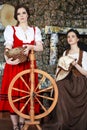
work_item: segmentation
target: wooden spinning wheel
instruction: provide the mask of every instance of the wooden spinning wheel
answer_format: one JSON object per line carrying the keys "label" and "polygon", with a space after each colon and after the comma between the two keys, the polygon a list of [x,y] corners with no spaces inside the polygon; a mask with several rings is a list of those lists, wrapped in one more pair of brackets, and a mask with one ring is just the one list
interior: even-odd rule
{"label": "wooden spinning wheel", "polygon": [[[9,86],[8,95],[9,102],[11,106],[14,111],[15,112],[20,116],[26,119],[25,126],[24,125],[24,130],[27,130],[30,125],[36,125],[37,129],[40,130],[41,130],[40,123],[38,120],[48,115],[54,108],[57,102],[58,98],[58,91],[57,86],[54,79],[47,73],[41,70],[37,69],[34,68],[34,59],[35,59],[34,55],[34,51],[32,49],[30,56],[29,56],[31,64],[31,68],[18,73],[12,80]],[[15,83],[20,79],[23,83],[26,88],[27,88],[26,91],[21,89],[19,89],[17,85],[15,87]],[[35,113],[34,109],[35,105],[34,107],[36,100],[40,107],[40,113],[38,114]],[[24,93],[24,96],[20,97],[17,97],[15,100],[13,96],[12,97],[13,92],[14,90],[16,93],[21,92],[19,93]],[[22,100],[26,100],[25,101],[23,106],[21,106],[21,109],[17,109],[16,104],[17,103]],[[38,74],[38,77],[39,81],[36,87],[35,86],[35,74]],[[27,74],[29,75],[30,83],[29,85],[24,78]],[[30,108],[26,115],[24,112],[24,111],[29,104],[30,104]],[[49,102],[49,106],[47,108],[44,103]]]}

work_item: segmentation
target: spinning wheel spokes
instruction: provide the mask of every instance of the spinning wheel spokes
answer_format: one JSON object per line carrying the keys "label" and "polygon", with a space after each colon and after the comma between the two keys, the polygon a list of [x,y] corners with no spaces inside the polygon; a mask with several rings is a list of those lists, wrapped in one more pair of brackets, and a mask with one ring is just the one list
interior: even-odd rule
{"label": "spinning wheel spokes", "polygon": [[26,82],[22,76],[20,78],[24,83],[29,90],[30,90],[30,88],[28,84]]}
{"label": "spinning wheel spokes", "polygon": [[42,103],[40,102],[38,98],[36,98],[36,99],[40,105],[43,110],[46,111],[46,109]]}
{"label": "spinning wheel spokes", "polygon": [[41,98],[53,101],[54,99],[55,98],[51,98],[47,96],[44,96],[36,94],[38,97],[43,97]]}
{"label": "spinning wheel spokes", "polygon": [[40,89],[41,88],[41,84],[45,81],[46,78],[43,74],[43,76],[39,82],[35,90],[35,91],[39,88]]}
{"label": "spinning wheel spokes", "polygon": [[53,89],[53,87],[51,85],[50,87],[42,89],[37,92],[37,95],[39,93],[48,91]]}
{"label": "spinning wheel spokes", "polygon": [[29,98],[21,109],[20,112],[22,112],[25,108],[29,102],[30,100],[30,98]]}
{"label": "spinning wheel spokes", "polygon": [[26,93],[29,94],[29,92],[16,88],[12,88],[13,90]]}
{"label": "spinning wheel spokes", "polygon": [[29,97],[29,95],[27,96],[23,96],[25,97],[18,98],[14,100],[13,99],[13,103],[14,103],[21,100]]}
{"label": "spinning wheel spokes", "polygon": [[[26,70],[19,73],[14,77],[9,87],[8,97],[9,99],[10,104],[13,109],[17,114],[22,116],[23,117],[27,119],[30,119],[30,115],[31,116],[29,112],[28,113],[28,114],[23,113],[24,109],[26,109],[27,105],[30,104],[31,104],[31,98],[33,98],[34,102],[34,104],[36,100],[40,106],[40,109],[43,111],[39,113],[41,114],[37,114],[33,113],[35,114],[34,117],[35,119],[39,119],[47,115],[52,111],[56,104],[58,95],[58,92],[56,84],[54,80],[50,75],[43,71],[36,69],[34,69],[34,73],[38,73],[39,75],[39,81],[35,89],[34,88],[32,95],[31,92],[30,94],[31,90],[30,84],[27,83],[23,77],[24,76],[27,74],[31,75],[30,74],[30,70]],[[26,87],[26,91],[18,88],[18,86],[15,86],[15,83],[20,79],[22,80],[25,87]],[[20,97],[21,98],[16,97],[16,99],[13,99],[12,96],[13,91],[20,92],[20,93],[24,93],[24,96]],[[15,104],[20,102],[21,100],[25,100],[24,105],[25,106],[22,106],[19,110],[17,109]],[[43,100],[48,101],[46,102],[51,102],[49,108],[45,108],[47,107],[43,104]],[[54,93],[52,97],[51,96],[52,90],[53,92]]]}

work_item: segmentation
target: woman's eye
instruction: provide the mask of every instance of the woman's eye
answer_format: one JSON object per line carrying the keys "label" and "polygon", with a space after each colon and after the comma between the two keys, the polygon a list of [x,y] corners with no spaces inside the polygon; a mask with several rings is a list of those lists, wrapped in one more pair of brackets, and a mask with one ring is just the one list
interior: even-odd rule
{"label": "woman's eye", "polygon": [[17,13],[17,15],[20,15],[20,13]]}
{"label": "woman's eye", "polygon": [[26,12],[21,12],[23,13],[17,13],[17,15],[26,14]]}
{"label": "woman's eye", "polygon": [[23,12],[23,14],[26,14],[26,12]]}
{"label": "woman's eye", "polygon": [[76,36],[73,35],[72,37],[74,38]]}

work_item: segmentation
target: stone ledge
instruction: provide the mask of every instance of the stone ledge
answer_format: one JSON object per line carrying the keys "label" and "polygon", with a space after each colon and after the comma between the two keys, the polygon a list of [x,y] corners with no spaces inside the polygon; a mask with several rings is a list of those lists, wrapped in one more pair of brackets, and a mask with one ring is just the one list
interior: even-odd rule
{"label": "stone ledge", "polygon": [[[65,27],[51,26],[45,26],[45,30],[44,28],[45,34],[49,34],[56,33],[66,34],[66,33],[70,28],[71,30],[71,27]],[[78,30],[79,34],[83,35],[87,35],[87,29],[83,28],[72,28],[77,30]]]}

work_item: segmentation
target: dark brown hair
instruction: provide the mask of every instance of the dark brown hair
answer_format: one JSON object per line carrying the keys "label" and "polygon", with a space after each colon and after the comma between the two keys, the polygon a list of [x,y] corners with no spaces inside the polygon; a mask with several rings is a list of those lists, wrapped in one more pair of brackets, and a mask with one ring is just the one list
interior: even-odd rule
{"label": "dark brown hair", "polygon": [[67,37],[68,33],[72,32],[76,34],[77,38],[81,37],[80,36],[78,31],[74,29],[71,29],[67,31],[66,35]]}

